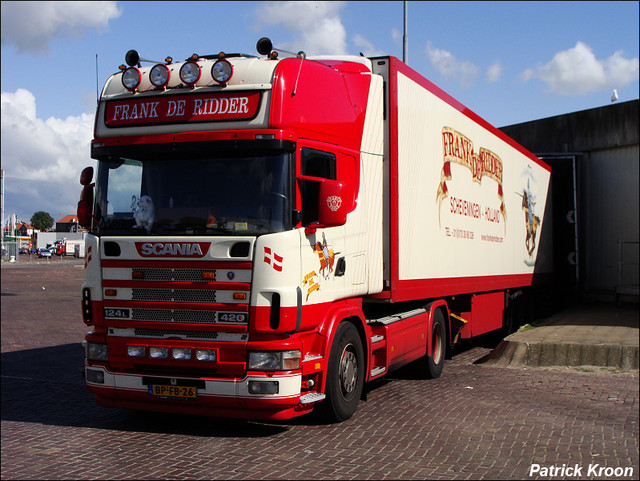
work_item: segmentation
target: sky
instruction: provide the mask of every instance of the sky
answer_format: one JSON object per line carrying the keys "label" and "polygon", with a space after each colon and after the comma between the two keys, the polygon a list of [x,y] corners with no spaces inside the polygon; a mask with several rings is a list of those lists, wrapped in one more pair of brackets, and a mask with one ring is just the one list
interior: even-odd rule
{"label": "sky", "polygon": [[[221,51],[257,55],[255,44],[260,37],[269,37],[276,48],[313,55],[344,54],[403,57],[403,1],[258,2],[66,1],[49,2],[1,1],[1,161],[4,174],[4,221],[13,214],[26,223],[36,211],[47,211],[55,220],[75,212],[81,189],[78,178],[83,167],[96,164],[89,156],[98,91],[110,75],[118,71],[127,50],[136,49],[144,59],[163,61],[168,55],[179,61],[195,53],[206,55]],[[409,1],[407,5],[407,64],[490,123],[498,127],[609,105],[615,88],[619,103],[639,98],[639,2],[590,1],[584,2],[469,1],[463,2]]]}

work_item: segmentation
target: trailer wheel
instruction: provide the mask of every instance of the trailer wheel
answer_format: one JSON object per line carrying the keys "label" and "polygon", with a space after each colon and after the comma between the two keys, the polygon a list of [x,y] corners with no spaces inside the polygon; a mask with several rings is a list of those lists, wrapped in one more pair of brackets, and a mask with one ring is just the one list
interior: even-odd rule
{"label": "trailer wheel", "polygon": [[361,339],[355,326],[348,322],[343,322],[338,327],[330,353],[327,371],[326,398],[320,407],[326,419],[333,422],[339,422],[350,418],[356,411],[364,387],[364,354]]}
{"label": "trailer wheel", "polygon": [[445,319],[441,309],[437,309],[434,313],[431,332],[428,342],[431,342],[431,356],[426,356],[426,376],[430,379],[438,378],[442,373],[444,366],[447,342]]}

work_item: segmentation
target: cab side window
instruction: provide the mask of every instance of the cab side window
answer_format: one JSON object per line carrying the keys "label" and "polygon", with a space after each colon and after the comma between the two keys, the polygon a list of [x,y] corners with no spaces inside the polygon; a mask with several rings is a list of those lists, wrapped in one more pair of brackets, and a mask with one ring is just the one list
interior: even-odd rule
{"label": "cab side window", "polygon": [[302,224],[305,226],[318,221],[318,204],[319,184],[322,179],[336,180],[336,155],[332,153],[309,148],[302,148],[300,152],[300,174],[299,183],[301,195]]}

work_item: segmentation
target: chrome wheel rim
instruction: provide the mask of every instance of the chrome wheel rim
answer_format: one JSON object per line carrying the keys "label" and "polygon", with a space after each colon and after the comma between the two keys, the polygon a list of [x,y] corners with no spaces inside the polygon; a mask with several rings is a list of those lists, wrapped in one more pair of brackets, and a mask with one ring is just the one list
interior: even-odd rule
{"label": "chrome wheel rim", "polygon": [[353,351],[353,347],[350,343],[343,350],[340,363],[340,385],[342,393],[345,398],[348,397],[354,393],[357,383],[358,368],[357,357]]}

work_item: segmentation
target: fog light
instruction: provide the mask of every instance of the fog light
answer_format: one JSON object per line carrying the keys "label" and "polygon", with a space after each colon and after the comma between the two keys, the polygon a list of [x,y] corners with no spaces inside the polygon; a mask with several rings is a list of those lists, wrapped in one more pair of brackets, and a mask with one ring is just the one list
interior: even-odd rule
{"label": "fog light", "polygon": [[145,354],[146,350],[145,346],[127,346],[127,350],[128,356],[133,357],[145,357]]}
{"label": "fog light", "polygon": [[173,359],[180,360],[187,360],[191,359],[191,349],[187,348],[173,348],[172,351],[172,355]]}
{"label": "fog light", "polygon": [[249,381],[248,386],[248,390],[250,394],[279,394],[279,381]]}
{"label": "fog light", "polygon": [[216,361],[216,351],[212,349],[196,349],[195,354],[196,359],[199,361]]}
{"label": "fog light", "polygon": [[150,347],[149,350],[149,356],[154,359],[166,359],[168,356],[168,347]]}
{"label": "fog light", "polygon": [[94,370],[90,369],[86,369],[86,381],[89,382],[95,383],[104,384],[104,373],[101,371]]}

